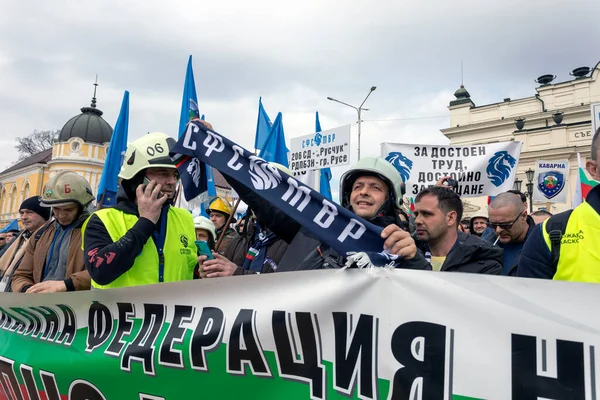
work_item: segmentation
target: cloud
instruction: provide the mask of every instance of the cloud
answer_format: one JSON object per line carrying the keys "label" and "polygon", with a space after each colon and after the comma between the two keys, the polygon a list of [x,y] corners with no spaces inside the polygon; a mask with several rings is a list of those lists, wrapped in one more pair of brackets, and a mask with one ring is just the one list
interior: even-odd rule
{"label": "cloud", "polygon": [[[5,2],[0,19],[0,116],[3,132],[0,167],[8,167],[17,157],[10,143],[15,137],[27,135],[35,129],[59,128],[91,100],[93,79],[99,73],[98,104],[111,126],[116,121],[124,89],[130,91],[130,141],[150,131],[162,131],[175,136],[187,59],[192,53],[200,108],[217,129],[245,147],[252,147],[259,95],[272,119],[281,110],[287,138],[314,132],[314,112],[319,110],[323,129],[357,122],[356,111],[326,100],[327,95],[358,106],[372,85],[378,86],[365,106],[372,110],[363,114],[361,154],[378,154],[381,141],[436,143],[446,140],[438,130],[449,125],[447,106],[461,80],[461,60],[464,64],[464,81],[476,105],[534,94],[534,78],[545,73],[557,74],[559,80],[569,79],[568,72],[580,65],[594,66],[599,59],[594,50],[600,30],[596,20],[600,12],[600,2],[593,0],[575,0],[566,4],[557,0],[481,2],[475,0],[412,2],[344,2],[340,0],[308,1],[282,4],[273,0],[247,2],[231,0],[193,4],[187,1],[161,2],[157,0],[119,2],[112,0],[92,3],[70,0],[59,2],[36,0],[28,2]],[[357,127],[353,127],[353,163],[356,159]],[[333,170],[336,180],[345,169],[341,167]]]}

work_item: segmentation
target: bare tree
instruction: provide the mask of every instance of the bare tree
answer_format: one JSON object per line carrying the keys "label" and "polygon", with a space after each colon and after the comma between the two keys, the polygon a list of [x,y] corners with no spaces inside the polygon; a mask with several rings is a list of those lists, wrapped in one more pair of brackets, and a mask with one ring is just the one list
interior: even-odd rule
{"label": "bare tree", "polygon": [[20,137],[16,138],[19,145],[15,146],[20,156],[19,157],[20,161],[33,155],[52,147],[54,137],[60,130],[44,130],[40,131],[34,130],[34,132],[25,137]]}

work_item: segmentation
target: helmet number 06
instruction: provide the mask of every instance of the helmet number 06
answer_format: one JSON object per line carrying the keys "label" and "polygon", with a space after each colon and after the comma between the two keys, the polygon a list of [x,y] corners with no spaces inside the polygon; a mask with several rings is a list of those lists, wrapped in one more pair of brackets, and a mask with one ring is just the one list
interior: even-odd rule
{"label": "helmet number 06", "polygon": [[71,192],[70,184],[64,184],[64,193],[67,194]]}
{"label": "helmet number 06", "polygon": [[159,142],[153,145],[155,146],[148,146],[147,149],[147,154],[152,157],[157,153],[164,153],[164,149]]}

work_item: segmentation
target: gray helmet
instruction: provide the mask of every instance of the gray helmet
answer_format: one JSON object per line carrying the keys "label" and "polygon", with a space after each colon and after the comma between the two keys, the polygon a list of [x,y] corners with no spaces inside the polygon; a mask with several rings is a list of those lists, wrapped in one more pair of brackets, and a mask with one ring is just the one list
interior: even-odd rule
{"label": "gray helmet", "polygon": [[88,181],[80,175],[71,171],[61,171],[48,181],[44,187],[40,203],[41,207],[60,207],[74,202],[84,208],[94,200],[94,196],[92,190]]}
{"label": "gray helmet", "polygon": [[404,184],[400,174],[396,168],[382,157],[364,157],[357,162],[352,168],[343,174],[340,180],[340,202],[343,207],[349,208],[349,204],[350,194],[352,190],[352,186],[358,177],[365,176],[374,176],[380,178],[387,184],[389,191],[389,196],[394,207],[400,208],[402,204],[402,198],[404,194]]}

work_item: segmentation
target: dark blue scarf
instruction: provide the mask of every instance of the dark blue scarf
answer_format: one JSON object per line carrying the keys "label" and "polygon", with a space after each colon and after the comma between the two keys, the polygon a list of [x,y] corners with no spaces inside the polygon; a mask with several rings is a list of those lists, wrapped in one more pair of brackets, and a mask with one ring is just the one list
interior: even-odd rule
{"label": "dark blue scarf", "polygon": [[247,253],[242,266],[243,269],[255,272],[260,273],[264,264],[268,246],[280,239],[272,232],[265,232],[257,221],[255,224],[255,229],[254,239]]}
{"label": "dark blue scarf", "polygon": [[192,121],[171,151],[171,156],[177,163],[185,196],[188,201],[201,193],[204,186],[200,179],[206,175],[200,172],[206,169],[205,163],[232,177],[284,212],[325,243],[342,255],[347,255],[351,252],[365,252],[373,265],[380,266],[398,262],[399,258],[383,253],[383,240],[380,235],[383,229],[367,221],[348,210],[329,200],[319,193],[218,133],[210,130],[200,123]]}

